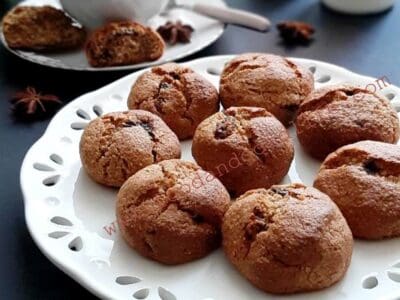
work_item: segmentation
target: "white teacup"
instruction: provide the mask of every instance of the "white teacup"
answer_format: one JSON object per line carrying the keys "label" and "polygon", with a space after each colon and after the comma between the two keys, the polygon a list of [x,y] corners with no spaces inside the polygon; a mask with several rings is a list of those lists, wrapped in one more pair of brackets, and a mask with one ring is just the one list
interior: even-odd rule
{"label": "white teacup", "polygon": [[395,0],[322,0],[323,3],[330,8],[340,12],[352,14],[361,14],[378,13],[388,9],[395,3]]}
{"label": "white teacup", "polygon": [[169,0],[60,0],[62,6],[65,11],[87,28],[92,29],[100,26],[109,21],[129,19],[144,23],[145,23],[152,17],[163,11]]}

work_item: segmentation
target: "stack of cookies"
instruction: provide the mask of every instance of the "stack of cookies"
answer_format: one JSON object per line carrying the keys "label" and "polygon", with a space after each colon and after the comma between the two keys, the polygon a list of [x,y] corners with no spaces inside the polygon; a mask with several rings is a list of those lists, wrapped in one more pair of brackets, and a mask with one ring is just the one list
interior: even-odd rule
{"label": "stack of cookies", "polygon": [[[219,91],[205,78],[188,67],[172,63],[147,70],[134,82],[128,100],[129,111],[108,114],[92,121],[85,129],[80,146],[82,163],[89,176],[101,184],[120,188],[116,205],[117,220],[123,237],[130,246],[143,256],[167,265],[186,263],[203,257],[222,245],[227,258],[245,278],[264,291],[278,294],[311,291],[329,287],[343,278],[350,264],[353,247],[353,238],[378,239],[400,236],[400,148],[396,145],[400,132],[398,116],[385,98],[360,87],[345,84],[314,90],[314,80],[310,71],[286,58],[270,54],[252,53],[238,56],[226,64],[221,76]],[[324,161],[312,187],[297,183],[278,185],[287,173],[294,156],[294,146],[286,129],[295,123],[298,138],[305,151],[315,158]],[[180,141],[193,138],[192,153],[197,164],[180,160]],[[221,100],[224,110],[218,113]]]}
{"label": "stack of cookies", "polygon": [[89,64],[94,67],[104,67],[134,64],[147,61],[154,61],[160,58],[163,54],[165,46],[162,38],[155,30],[133,21],[126,21],[112,22],[97,29],[87,38],[87,33],[85,29],[63,11],[51,6],[17,6],[5,15],[2,22],[4,37],[9,47],[13,49],[28,50],[40,52],[63,51],[84,47]]}

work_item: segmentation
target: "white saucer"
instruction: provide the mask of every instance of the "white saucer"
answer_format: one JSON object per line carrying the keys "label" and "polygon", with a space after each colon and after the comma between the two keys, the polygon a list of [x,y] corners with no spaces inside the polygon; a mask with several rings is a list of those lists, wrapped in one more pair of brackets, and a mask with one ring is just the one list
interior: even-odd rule
{"label": "white saucer", "polygon": [[[211,44],[221,36],[226,26],[221,22],[208,18],[187,10],[177,8],[170,11],[167,16],[157,16],[151,19],[148,25],[155,29],[160,25],[164,24],[169,20],[175,21],[180,20],[184,23],[190,24],[195,30],[192,35],[191,42],[187,44],[177,44],[173,46],[167,45],[163,55],[159,60],[132,65],[98,68],[91,67],[88,63],[83,49],[58,53],[39,53],[27,51],[13,50],[8,47],[1,28],[0,38],[5,47],[11,52],[24,59],[35,63],[51,67],[63,69],[83,71],[113,71],[137,69],[180,59],[199,51]],[[33,5],[37,6],[50,5],[61,8],[60,4],[58,0],[25,0],[18,5]],[[185,4],[189,4],[195,1],[198,3],[210,3],[206,0],[181,0],[180,3]],[[224,0],[213,0],[213,5],[225,6]]]}

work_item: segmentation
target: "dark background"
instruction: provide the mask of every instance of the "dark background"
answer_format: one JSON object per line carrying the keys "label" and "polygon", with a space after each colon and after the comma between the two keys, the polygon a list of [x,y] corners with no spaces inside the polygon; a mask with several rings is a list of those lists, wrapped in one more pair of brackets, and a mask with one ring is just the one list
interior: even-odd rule
{"label": "dark background", "polygon": [[[19,185],[19,171],[24,155],[29,148],[42,134],[48,124],[48,120],[28,124],[14,121],[10,113],[9,100],[16,91],[32,85],[41,91],[58,95],[66,103],[82,94],[100,87],[130,72],[101,73],[90,73],[56,70],[26,62],[8,53],[4,48],[0,47],[0,197],[0,299],[62,299],[81,298],[90,299],[95,298],[49,262],[40,252],[31,239],[25,225],[23,201]],[[247,9],[267,16],[275,23],[284,19],[302,20],[313,24],[317,31],[314,42],[310,46],[289,48],[282,45],[275,29],[267,34],[260,33],[237,27],[228,26],[222,37],[211,46],[184,60],[212,55],[238,53],[250,51],[268,52],[290,56],[310,58],[329,62],[346,67],[356,72],[376,77],[387,76],[393,84],[400,85],[400,4],[390,11],[380,14],[360,17],[340,15],[321,6],[318,0],[227,0],[228,4],[235,7]],[[0,0],[0,17],[18,1],[12,0]]]}

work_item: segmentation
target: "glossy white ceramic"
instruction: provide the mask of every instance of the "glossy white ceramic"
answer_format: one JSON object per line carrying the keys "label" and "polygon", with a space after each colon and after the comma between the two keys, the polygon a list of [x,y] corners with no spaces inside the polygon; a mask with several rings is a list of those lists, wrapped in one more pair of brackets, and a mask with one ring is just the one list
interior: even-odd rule
{"label": "glossy white ceramic", "polygon": [[[126,100],[132,84],[142,71],[127,76],[98,90],[82,96],[65,106],[52,120],[43,136],[33,145],[26,155],[21,170],[21,185],[25,202],[26,223],[35,242],[45,255],[63,271],[99,297],[109,299],[208,300],[243,300],[288,299],[263,293],[251,285],[228,263],[221,250],[217,250],[203,259],[179,266],[164,266],[139,256],[122,240],[115,222],[115,201],[117,190],[104,187],[92,181],[81,168],[78,146],[83,129],[90,120],[106,112],[127,110]],[[289,296],[292,300],[349,299],[400,299],[400,238],[374,242],[356,241],[351,265],[344,279],[330,288],[318,292]],[[388,98],[398,111],[400,110],[400,89],[389,84],[384,85],[372,78],[359,75],[337,66],[313,60],[293,59],[314,72],[317,87],[344,82],[379,88],[380,93]],[[283,182],[302,182],[308,185],[312,184],[320,163],[304,153],[297,140],[293,126],[289,131],[295,145],[295,158]],[[189,66],[218,86],[219,76],[224,64],[234,56],[215,56],[188,62]],[[191,160],[191,141],[182,142],[183,159]]]}
{"label": "glossy white ceramic", "polygon": [[108,21],[115,20],[132,19],[140,22],[145,23],[151,18],[160,13],[167,4],[168,0],[151,0],[151,1],[135,0],[60,0],[63,9],[76,19],[83,25],[88,28],[96,28]]}
{"label": "glossy white ceramic", "polygon": [[378,13],[386,10],[393,6],[396,0],[321,0],[325,5],[337,11],[350,14],[365,14]]}

